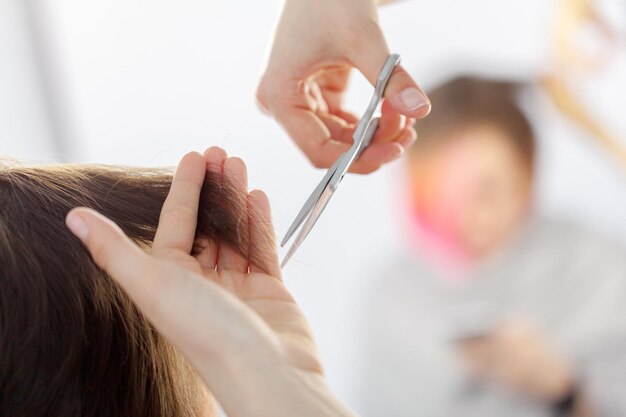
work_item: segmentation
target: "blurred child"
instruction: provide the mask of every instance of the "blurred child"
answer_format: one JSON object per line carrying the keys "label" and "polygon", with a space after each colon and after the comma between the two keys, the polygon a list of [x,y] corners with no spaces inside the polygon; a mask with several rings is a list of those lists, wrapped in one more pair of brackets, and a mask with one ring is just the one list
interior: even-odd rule
{"label": "blurred child", "polygon": [[532,127],[515,100],[515,84],[464,77],[447,82],[428,94],[433,104],[432,114],[416,126],[421,137],[408,156],[408,173],[410,181],[412,232],[417,245],[412,257],[399,261],[383,274],[368,305],[371,313],[367,320],[364,413],[373,416],[544,416],[565,415],[626,416],[626,251],[573,227],[537,217],[531,211],[535,141]]}

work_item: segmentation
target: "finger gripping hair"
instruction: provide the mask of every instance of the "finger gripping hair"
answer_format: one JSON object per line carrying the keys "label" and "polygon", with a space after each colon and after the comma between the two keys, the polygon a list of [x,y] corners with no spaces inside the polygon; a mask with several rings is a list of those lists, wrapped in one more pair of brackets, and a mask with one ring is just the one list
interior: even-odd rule
{"label": "finger gripping hair", "polygon": [[[72,208],[82,206],[93,208],[117,223],[127,235],[145,249],[149,249],[155,234],[161,209],[171,185],[172,173],[166,170],[95,166],[62,166],[28,167],[0,162],[0,416],[197,416],[200,412],[202,393],[196,375],[181,357],[152,327],[113,280],[95,265],[87,251],[65,226],[65,217]],[[265,224],[248,224],[247,200],[221,175],[207,173],[201,193],[195,250],[199,250],[202,241],[208,239],[230,246],[263,270],[269,264],[262,254],[273,248],[272,226]],[[250,227],[263,238],[255,250],[249,248]]]}

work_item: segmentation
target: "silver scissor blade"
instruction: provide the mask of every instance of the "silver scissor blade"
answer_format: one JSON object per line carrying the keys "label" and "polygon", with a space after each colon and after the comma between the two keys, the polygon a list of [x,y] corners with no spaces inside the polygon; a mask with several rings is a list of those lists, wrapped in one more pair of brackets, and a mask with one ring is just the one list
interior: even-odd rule
{"label": "silver scissor blade", "polygon": [[360,143],[363,139],[367,128],[370,121],[373,117],[376,110],[383,99],[385,90],[392,75],[397,65],[400,63],[401,59],[398,54],[393,54],[388,57],[381,70],[375,87],[375,91],[362,117],[357,124],[353,137],[354,143]]}
{"label": "silver scissor blade", "polygon": [[286,255],[281,265],[282,269],[289,261],[302,244],[314,226],[327,205],[330,199],[334,195],[334,190],[330,188],[326,188],[312,209],[310,214]]}
{"label": "silver scissor blade", "polygon": [[357,152],[356,159],[360,158],[361,154],[369,147],[376,133],[379,126],[380,118],[375,116],[371,121],[364,135],[363,141],[361,146]]}
{"label": "silver scissor blade", "polygon": [[342,154],[328,171],[308,198],[289,228],[281,242],[281,247],[283,247],[299,227],[310,213],[316,203],[319,199],[330,180],[333,176],[338,166],[342,160],[345,154]]}
{"label": "silver scissor blade", "polygon": [[327,173],[309,197],[291,225],[281,243],[283,247],[305,221],[304,225],[300,231],[296,240],[288,252],[282,264],[284,267],[307,236],[326,206],[328,201],[355,160],[359,158],[364,149],[368,147],[377,129],[379,120],[374,114],[380,106],[389,80],[395,68],[400,62],[400,56],[395,54],[388,57],[381,71],[375,87],[375,91],[363,116],[359,121],[353,134],[354,143],[347,152],[341,155]]}
{"label": "silver scissor blade", "polygon": [[375,116],[367,126],[360,141],[354,143],[352,147],[346,152],[341,160],[341,162],[337,167],[336,171],[329,181],[329,187],[335,189],[337,188],[345,175],[349,170],[353,164],[361,155],[371,142],[378,128],[380,119]]}

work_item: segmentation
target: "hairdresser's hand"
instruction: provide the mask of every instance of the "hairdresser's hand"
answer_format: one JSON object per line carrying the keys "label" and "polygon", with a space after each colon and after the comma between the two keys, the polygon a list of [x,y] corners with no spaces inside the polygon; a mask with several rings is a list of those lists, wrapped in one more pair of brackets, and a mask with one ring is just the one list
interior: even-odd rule
{"label": "hairdresser's hand", "polygon": [[[267,69],[258,88],[257,97],[261,107],[275,117],[315,166],[322,168],[331,166],[339,156],[349,148],[358,118],[344,109],[342,101],[352,68],[356,68],[374,85],[385,61],[390,53],[383,34],[377,22],[377,10],[373,0],[286,0],[281,19],[276,31],[275,38]],[[419,86],[403,68],[398,67],[386,88],[381,125],[371,145],[352,168],[352,172],[367,173],[375,171],[382,165],[398,158],[416,139],[411,118],[423,118],[430,112],[430,102]]]}
{"label": "hairdresser's hand", "polygon": [[[324,383],[321,367],[308,326],[298,307],[282,282],[276,252],[262,236],[249,236],[250,252],[247,258],[219,242],[211,242],[195,257],[190,254],[194,243],[200,193],[206,169],[224,173],[238,187],[242,198],[248,198],[249,211],[241,228],[253,231],[255,222],[271,225],[270,211],[267,197],[260,191],[247,192],[246,168],[241,160],[227,157],[221,149],[211,148],[203,156],[197,153],[188,154],[182,160],[175,175],[170,192],[162,210],[158,230],[149,255],[127,238],[115,224],[89,209],[75,209],[67,217],[68,226],[85,244],[97,263],[119,283],[160,332],[188,358],[229,416],[345,416],[352,415],[333,396]],[[263,271],[259,265],[250,264],[251,259],[269,259]]]}
{"label": "hairdresser's hand", "polygon": [[539,332],[529,324],[520,322],[511,322],[500,326],[490,334],[484,337],[469,339],[461,343],[461,352],[471,372],[477,375],[494,381],[548,403],[555,403],[565,397],[573,388],[574,381],[571,371],[564,358],[553,350]]}

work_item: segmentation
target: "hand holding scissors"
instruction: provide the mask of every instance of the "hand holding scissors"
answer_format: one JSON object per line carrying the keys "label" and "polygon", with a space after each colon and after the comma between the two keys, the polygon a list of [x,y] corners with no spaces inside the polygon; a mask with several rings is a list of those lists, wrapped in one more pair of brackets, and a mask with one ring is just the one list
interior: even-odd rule
{"label": "hand holding scissors", "polygon": [[375,112],[380,108],[387,85],[394,70],[400,63],[400,55],[392,54],[386,61],[381,71],[375,87],[375,92],[363,116],[358,123],[353,136],[354,141],[349,150],[339,156],[307,200],[281,242],[281,246],[285,245],[297,230],[302,227],[295,241],[282,262],[282,267],[284,267],[308,235],[317,221],[345,175],[360,156],[370,145],[379,126],[380,118],[375,116]]}
{"label": "hand holding scissors", "polygon": [[[276,31],[267,68],[258,87],[257,96],[260,106],[275,118],[315,167],[328,169],[351,145],[358,118],[346,110],[343,104],[343,97],[348,87],[351,71],[356,68],[371,84],[375,84],[381,67],[389,54],[389,49],[377,19],[376,4],[382,2],[371,0],[286,0],[282,15]],[[411,120],[425,117],[430,112],[430,103],[424,92],[402,66],[396,66],[386,91],[380,126],[370,146],[350,168],[349,172],[364,174],[374,172],[383,165],[397,159],[416,137]]]}

